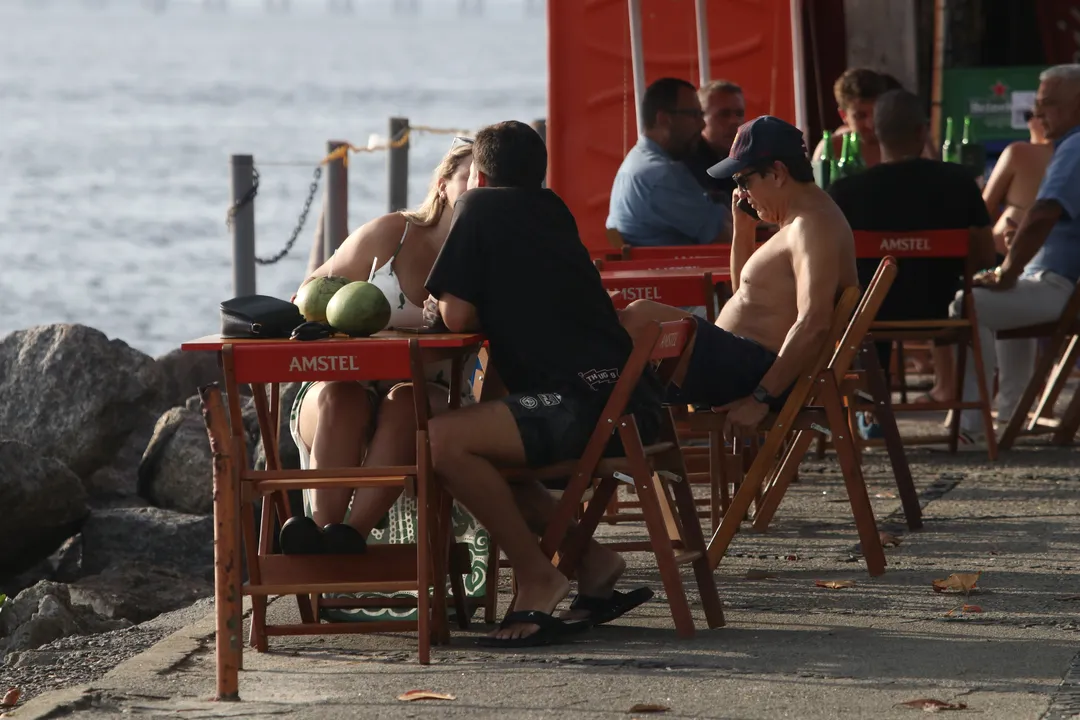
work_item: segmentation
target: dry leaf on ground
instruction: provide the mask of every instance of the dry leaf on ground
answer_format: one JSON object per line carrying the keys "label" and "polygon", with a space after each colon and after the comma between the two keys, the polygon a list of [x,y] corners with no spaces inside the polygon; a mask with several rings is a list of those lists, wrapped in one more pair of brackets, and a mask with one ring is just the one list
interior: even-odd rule
{"label": "dry leaf on ground", "polygon": [[946,613],[946,617],[952,616],[955,613],[980,613],[984,612],[981,606],[975,605],[963,604],[961,607],[953,609]]}
{"label": "dry leaf on ground", "polygon": [[749,569],[746,574],[745,579],[748,580],[758,580],[776,578],[777,576],[773,573],[766,570],[754,569]]}
{"label": "dry leaf on ground", "polygon": [[900,537],[884,532],[880,532],[879,535],[881,543],[883,547],[895,547],[900,545],[902,541]]}
{"label": "dry leaf on ground", "polygon": [[927,699],[918,699],[899,703],[899,705],[921,710],[928,712],[937,712],[945,710],[962,710],[967,708],[966,704],[962,703],[950,703],[934,699],[925,698]]}
{"label": "dry leaf on ground", "polygon": [[888,491],[884,491],[875,494],[875,498],[880,499],[892,499],[896,497],[895,493]]}
{"label": "dry leaf on ground", "polygon": [[854,587],[855,586],[855,582],[851,580],[841,580],[825,581],[819,580],[814,582],[816,586],[831,589],[838,589]]}
{"label": "dry leaf on ground", "polygon": [[438,700],[456,700],[456,696],[449,694],[423,690],[412,690],[398,696],[398,701],[413,701],[429,699]]}
{"label": "dry leaf on ground", "polygon": [[627,712],[630,713],[662,713],[671,709],[669,707],[657,704],[644,703],[640,703],[632,706]]}
{"label": "dry leaf on ground", "polygon": [[974,573],[955,573],[950,575],[945,579],[937,579],[933,580],[933,587],[935,591],[940,592],[947,592],[946,591],[967,593],[977,589],[977,582],[981,574],[981,571]]}
{"label": "dry leaf on ground", "polygon": [[11,707],[18,703],[21,695],[20,689],[18,687],[9,689],[3,697],[2,701],[0,701],[0,707]]}

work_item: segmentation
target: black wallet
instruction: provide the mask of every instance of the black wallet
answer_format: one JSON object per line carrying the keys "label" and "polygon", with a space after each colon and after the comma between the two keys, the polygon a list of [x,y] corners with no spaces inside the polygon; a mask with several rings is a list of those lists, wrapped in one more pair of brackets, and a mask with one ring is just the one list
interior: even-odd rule
{"label": "black wallet", "polygon": [[295,304],[275,297],[255,295],[234,298],[220,303],[221,325],[221,338],[251,338],[256,339],[279,338],[289,338],[295,328],[304,323],[305,319]]}

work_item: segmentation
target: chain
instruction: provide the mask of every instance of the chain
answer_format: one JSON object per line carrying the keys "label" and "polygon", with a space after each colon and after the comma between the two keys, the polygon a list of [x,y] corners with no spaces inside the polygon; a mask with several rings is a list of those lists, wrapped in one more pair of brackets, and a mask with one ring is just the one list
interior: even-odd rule
{"label": "chain", "polygon": [[320,164],[315,168],[309,191],[298,219],[297,224],[283,249],[271,258],[255,258],[256,263],[260,265],[271,265],[281,260],[290,252],[297,240],[304,226],[312,204],[318,189],[319,182],[322,172],[322,168]]}
{"label": "chain", "polygon": [[252,187],[227,210],[226,227],[231,230],[237,212],[255,199],[258,191],[260,177],[256,168],[252,165]]}

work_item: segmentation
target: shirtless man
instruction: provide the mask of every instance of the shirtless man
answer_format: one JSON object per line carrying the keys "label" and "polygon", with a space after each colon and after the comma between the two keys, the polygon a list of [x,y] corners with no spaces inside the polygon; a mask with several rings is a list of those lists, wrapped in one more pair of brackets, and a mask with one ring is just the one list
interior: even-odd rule
{"label": "shirtless man", "polygon": [[[843,288],[858,285],[853,235],[843,214],[829,196],[815,185],[802,134],[796,127],[774,117],[763,115],[740,126],[730,156],[709,170],[714,177],[732,176],[739,188],[733,196],[734,234],[731,253],[732,298],[725,304],[714,326],[697,317],[698,328],[686,366],[677,369],[669,402],[726,408],[731,425],[755,429],[770,410],[778,410],[805,364],[822,347],[830,327],[837,295]],[[687,313],[659,303],[638,300],[621,312],[622,322],[632,335],[646,321],[686,318]],[[755,220],[737,205],[745,197],[763,221],[777,224],[781,229],[755,252]]]}
{"label": "shirtless man", "polygon": [[983,192],[983,198],[994,224],[993,233],[997,251],[1002,257],[1006,254],[1011,240],[1028,209],[1034,204],[1038,190],[1053,153],[1053,146],[1046,136],[1042,120],[1029,110],[1024,113],[1030,135],[1030,142],[1017,141],[1006,147],[997,162]]}

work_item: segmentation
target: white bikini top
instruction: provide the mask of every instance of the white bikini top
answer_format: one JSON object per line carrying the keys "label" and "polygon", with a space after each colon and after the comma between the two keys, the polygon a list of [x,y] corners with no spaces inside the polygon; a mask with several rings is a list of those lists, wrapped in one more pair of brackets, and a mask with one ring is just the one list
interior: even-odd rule
{"label": "white bikini top", "polygon": [[423,323],[423,312],[422,308],[412,303],[403,292],[399,279],[393,268],[393,264],[402,246],[409,229],[410,225],[407,220],[405,230],[393,255],[390,260],[375,270],[369,282],[377,286],[385,295],[391,307],[391,316],[388,327],[421,327]]}

